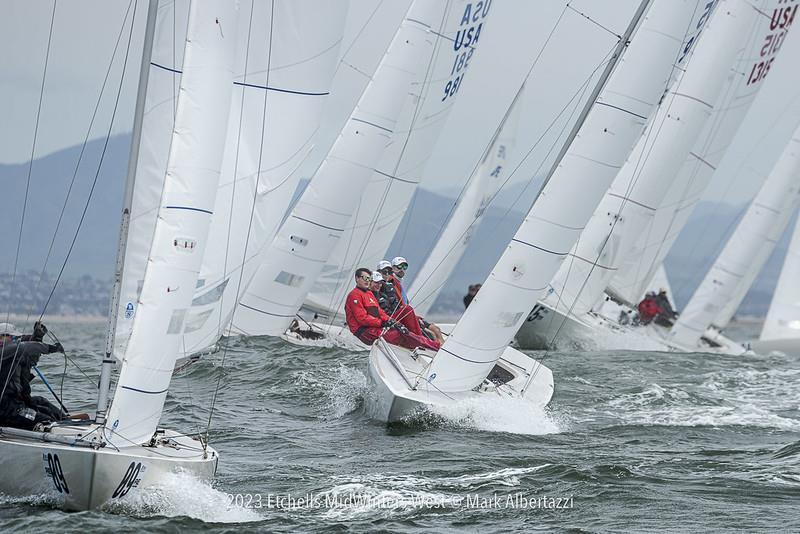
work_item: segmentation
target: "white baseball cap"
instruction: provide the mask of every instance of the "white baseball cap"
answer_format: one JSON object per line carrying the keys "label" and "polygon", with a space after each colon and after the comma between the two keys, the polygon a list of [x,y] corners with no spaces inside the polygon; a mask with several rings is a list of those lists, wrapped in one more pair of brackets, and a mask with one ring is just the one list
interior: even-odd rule
{"label": "white baseball cap", "polygon": [[372,276],[372,280],[375,282],[382,282],[383,280],[383,276],[380,272],[376,271],[373,271]]}
{"label": "white baseball cap", "polygon": [[18,336],[23,334],[12,324],[10,323],[0,323],[0,335],[5,335]]}
{"label": "white baseball cap", "polygon": [[388,267],[392,267],[392,263],[387,260],[382,260],[378,262],[377,266],[377,270],[380,271]]}
{"label": "white baseball cap", "polygon": [[391,263],[392,266],[398,266],[404,263],[408,265],[408,261],[403,257],[398,256],[398,257],[393,258],[392,262]]}

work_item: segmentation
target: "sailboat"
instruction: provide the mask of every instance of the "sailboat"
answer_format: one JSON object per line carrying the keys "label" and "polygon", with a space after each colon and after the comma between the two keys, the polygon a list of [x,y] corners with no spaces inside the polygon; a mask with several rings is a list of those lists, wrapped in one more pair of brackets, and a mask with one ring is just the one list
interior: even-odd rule
{"label": "sailboat", "polygon": [[[614,177],[613,170],[621,166],[645,126],[646,118],[656,106],[669,78],[671,65],[678,47],[668,33],[644,30],[648,23],[654,23],[659,17],[649,17],[633,38],[624,62],[614,70],[651,3],[645,0],[638,6],[627,27],[606,58],[602,72],[555,160],[535,203],[490,275],[441,348],[435,353],[419,349],[412,351],[392,346],[380,340],[370,349],[369,374],[378,394],[370,409],[372,416],[386,422],[399,422],[421,407],[449,405],[469,399],[503,397],[521,399],[543,407],[553,395],[553,375],[547,367],[508,345],[577,237]],[[596,46],[602,46],[602,38],[597,36]],[[672,2],[655,2],[668,7]],[[569,203],[572,209],[562,209]]]}
{"label": "sailboat", "polygon": [[794,356],[800,356],[800,299],[798,293],[797,274],[800,267],[800,218],[793,229],[792,236],[773,297],[759,338],[750,343],[751,348],[758,353],[765,354],[775,351]]}
{"label": "sailboat", "polygon": [[[753,200],[720,254],[698,287],[669,333],[668,341],[688,351],[708,350],[738,354],[744,352],[745,348],[721,335],[721,331],[725,328],[758,274],[763,267],[800,203],[800,127],[795,132],[772,171]],[[711,328],[711,336],[706,333]]]}
{"label": "sailboat", "polygon": [[[165,131],[143,121],[145,107],[156,93],[148,93],[148,79],[151,72],[175,70],[174,65],[154,61],[163,58],[151,57],[159,8],[157,0],[149,2],[130,160],[123,207],[115,286],[112,297],[105,357],[102,366],[95,420],[80,424],[72,422],[54,423],[43,431],[0,427],[0,491],[11,495],[53,492],[66,510],[94,509],[111,500],[124,498],[133,490],[157,483],[166,474],[180,470],[205,480],[214,476],[218,460],[218,453],[201,439],[158,427],[180,344],[180,334],[191,301],[205,245],[220,172],[232,89],[238,3],[225,0],[193,1],[189,8],[181,78],[170,136],[159,137]],[[157,214],[149,239],[143,272],[129,272],[124,268],[136,250],[134,244],[146,240],[130,223],[134,198],[145,188],[155,188],[160,192]],[[140,148],[157,139],[169,142],[164,173],[141,167]],[[119,299],[126,279],[141,276],[142,286],[134,305]],[[107,406],[115,356],[121,363],[115,394]],[[118,334],[127,338],[122,353],[114,339]],[[153,86],[173,83],[170,76],[159,80],[156,74]],[[128,329],[118,328],[118,321],[131,323]]]}
{"label": "sailboat", "polygon": [[[763,16],[763,11],[777,2],[769,0],[755,7],[745,2],[724,1],[706,5],[699,18],[692,21],[693,34],[689,35],[679,61],[689,58],[685,70],[679,73],[658,112],[596,211],[570,255],[550,284],[546,298],[539,302],[518,336],[519,345],[529,348],[541,348],[571,342],[590,347],[604,333],[628,334],[632,331],[622,327],[616,322],[619,311],[633,310],[647,290],[651,290],[651,281],[709,181],[763,83],[764,76],[751,78],[739,75],[753,63],[772,61],[781,47],[764,47],[764,43],[775,43],[777,35],[785,35],[788,27],[771,27],[770,19]],[[658,347],[665,348],[662,332],[654,326],[639,332]],[[607,297],[621,305],[611,318],[599,312]]]}

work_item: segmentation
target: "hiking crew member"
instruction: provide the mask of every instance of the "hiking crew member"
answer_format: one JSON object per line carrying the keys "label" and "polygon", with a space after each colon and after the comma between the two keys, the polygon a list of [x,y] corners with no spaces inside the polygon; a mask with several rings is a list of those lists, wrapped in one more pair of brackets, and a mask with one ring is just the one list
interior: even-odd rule
{"label": "hiking crew member", "polygon": [[661,309],[656,302],[655,293],[649,292],[642,301],[638,304],[639,318],[639,322],[644,325],[649,324],[655,316],[661,313]]}
{"label": "hiking crew member", "polygon": [[409,265],[406,259],[400,256],[393,258],[391,264],[392,272],[395,288],[399,297],[405,306],[402,316],[409,315],[413,315],[415,323],[421,326],[420,333],[428,337],[432,337],[441,343],[444,343],[444,338],[440,329],[436,324],[428,322],[423,318],[416,315],[409,303],[408,298],[400,280],[404,277]]}
{"label": "hiking crew member", "polygon": [[33,335],[18,336],[9,325],[5,324],[0,336],[0,389],[3,393],[0,397],[0,425],[30,430],[40,423],[49,423],[62,420],[67,414],[42,397],[31,395],[32,368],[37,365],[42,354],[48,354],[65,351],[60,343],[49,345],[42,341],[47,330],[43,323],[35,322]]}
{"label": "hiking crew member", "polygon": [[[382,335],[387,342],[396,345],[412,350],[419,347],[436,351],[441,347],[439,343],[410,331],[402,324],[389,317],[380,307],[377,299],[370,289],[373,281],[372,271],[365,268],[359,268],[355,274],[356,287],[348,294],[345,305],[345,312],[348,328],[359,340],[368,345],[372,345],[376,339]],[[387,326],[389,330],[382,332]]]}

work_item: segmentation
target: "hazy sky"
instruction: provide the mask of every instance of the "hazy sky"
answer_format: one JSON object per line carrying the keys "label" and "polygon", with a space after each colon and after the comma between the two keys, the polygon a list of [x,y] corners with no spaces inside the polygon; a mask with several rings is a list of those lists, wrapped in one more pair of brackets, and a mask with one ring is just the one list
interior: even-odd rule
{"label": "hazy sky", "polygon": [[[563,8],[565,1],[494,0],[481,44],[432,159],[423,186],[432,189],[459,188],[475,164],[532,61]],[[82,142],[128,5],[128,0],[62,0],[57,6],[35,158]],[[741,130],[712,183],[708,196],[739,204],[751,197],[759,185],[760,175],[768,171],[800,119],[800,87],[796,65],[800,44],[796,32],[791,32]],[[3,52],[3,68],[0,77],[0,114],[3,118],[0,163],[19,163],[30,158],[52,6],[51,1],[5,0],[5,16],[0,19],[0,48]],[[522,106],[516,152],[511,157],[512,168],[520,159],[521,153],[531,147],[570,93],[577,89],[581,81],[597,64],[600,50],[594,50],[588,37],[598,30],[570,11],[540,60]],[[352,0],[343,49],[361,64],[377,62],[409,0]],[[340,68],[318,145],[318,158],[337,133],[364,81],[347,68]],[[127,132],[131,126],[146,1],[139,0],[132,48],[114,133]],[[572,1],[573,6],[593,15],[599,24],[621,34],[637,0],[606,0],[599,11],[595,0]],[[119,77],[127,30],[123,37],[91,138],[104,137]],[[535,158],[522,166],[513,181],[527,181],[537,171]],[[572,23],[587,25],[585,35],[567,30]],[[380,8],[362,33],[365,22],[380,3]]]}

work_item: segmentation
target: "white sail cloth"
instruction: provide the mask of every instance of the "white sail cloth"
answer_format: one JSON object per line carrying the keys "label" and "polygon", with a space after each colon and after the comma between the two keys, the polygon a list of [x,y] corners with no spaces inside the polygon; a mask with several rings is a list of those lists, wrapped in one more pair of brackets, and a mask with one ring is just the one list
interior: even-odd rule
{"label": "white sail cloth", "polygon": [[411,202],[459,92],[470,65],[474,63],[483,25],[490,12],[491,2],[456,2],[450,9],[450,15],[445,23],[445,34],[453,37],[453,41],[438,41],[428,69],[428,74],[421,84],[415,84],[406,99],[398,126],[376,169],[360,196],[358,205],[321,273],[305,300],[305,307],[333,318],[343,310],[344,299],[353,286],[353,271],[365,265],[372,268],[384,258]]}
{"label": "white sail cloth", "polygon": [[178,351],[186,313],[190,306],[207,239],[208,229],[219,179],[233,80],[233,57],[238,14],[237,3],[226,0],[206,1],[191,3],[176,116],[163,190],[132,331],[123,360],[116,391],[110,410],[106,428],[109,441],[118,446],[145,443],[152,437],[160,418]]}
{"label": "white sail cloth", "polygon": [[760,336],[760,340],[796,339],[800,338],[800,284],[798,284],[798,272],[800,272],[800,218],[798,218],[782,268],[776,288]]}
{"label": "white sail cloth", "polygon": [[132,155],[135,159],[136,170],[135,187],[133,191],[126,249],[115,333],[114,355],[118,360],[122,360],[130,336],[159,209],[173,131],[177,98],[180,85],[183,56],[183,44],[186,40],[186,27],[188,19],[189,0],[177,1],[161,0],[157,11],[156,26],[148,75],[147,86],[138,154]]}
{"label": "white sail cloth", "polygon": [[[551,283],[553,290],[545,301],[563,314],[583,315],[602,302],[604,292],[625,259],[640,252],[634,249],[678,171],[707,125],[715,107],[724,96],[725,89],[738,55],[747,43],[748,30],[757,23],[754,9],[733,2],[721,2],[713,13],[708,12],[710,3],[693,26],[702,33],[684,70],[673,84],[643,136],[599,204],[581,237]],[[643,287],[627,301],[634,305],[647,288]],[[652,279],[654,269],[647,278],[646,283]]]}
{"label": "white sail cloth", "polygon": [[[397,102],[407,102],[408,94],[430,77],[429,67],[436,49],[453,40],[454,32],[449,31],[451,18],[463,16],[465,2],[416,0],[412,5],[367,88],[324,161],[265,254],[266,261],[259,268],[241,299],[233,323],[236,329],[248,334],[281,334],[289,325],[349,223],[358,204],[359,198],[397,130],[402,108]],[[468,47],[475,34],[476,25],[469,28],[470,41],[464,40],[463,45]]]}
{"label": "white sail cloth", "polygon": [[[772,171],[767,178],[717,259],[695,292],[670,332],[670,340],[681,346],[693,347],[725,306],[736,298],[735,307],[739,304],[783,232],[800,199],[800,129],[797,129]],[[767,254],[761,253],[763,248],[767,248]],[[755,259],[761,260],[760,264],[754,264]]]}
{"label": "white sail cloth", "polygon": [[408,292],[409,298],[417,314],[425,317],[465,252],[475,231],[480,224],[488,204],[497,192],[507,174],[507,162],[514,144],[518,126],[520,98],[524,90],[524,85],[515,97],[495,136],[481,163],[470,178],[466,188],[433,250],[421,267]]}
{"label": "white sail cloth", "polygon": [[[623,61],[611,75],[574,140],[541,192],[538,198],[490,275],[434,359],[428,373],[427,380],[440,391],[464,391],[474,388],[484,380],[512,339],[564,259],[643,130],[647,118],[655,108],[669,81],[673,64],[680,45],[669,32],[651,31],[647,25],[657,20],[651,16],[633,37]],[[597,47],[610,47],[607,40],[591,43]],[[685,28],[693,10],[688,9],[683,19]],[[679,4],[669,2],[656,2],[664,6]]]}
{"label": "white sail cloth", "polygon": [[235,75],[222,172],[209,235],[209,253],[205,255],[192,307],[188,313],[181,351],[187,356],[215,344],[229,324],[241,289],[246,286],[259,264],[263,263],[265,246],[271,242],[297,188],[300,179],[299,170],[311,152],[313,138],[320,125],[322,112],[330,90],[344,28],[347,2],[320,2],[316,0],[279,0],[275,2],[244,0],[241,4],[235,62]]}
{"label": "white sail cloth", "polygon": [[[673,243],[682,230],[729,146],[775,60],[790,28],[797,6],[794,2],[788,5],[782,0],[763,0],[750,3],[750,10],[755,22],[738,37],[741,53],[731,71],[725,86],[702,133],[686,158],[678,172],[674,172],[668,192],[660,196],[656,205],[648,204],[650,208],[657,208],[651,216],[652,222],[643,229],[635,247],[625,259],[609,285],[610,291],[622,300],[633,302],[643,293],[655,269],[662,264]],[[720,4],[717,9],[721,12],[724,5]]]}

